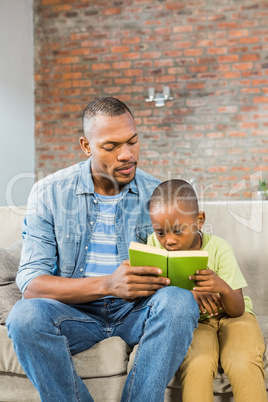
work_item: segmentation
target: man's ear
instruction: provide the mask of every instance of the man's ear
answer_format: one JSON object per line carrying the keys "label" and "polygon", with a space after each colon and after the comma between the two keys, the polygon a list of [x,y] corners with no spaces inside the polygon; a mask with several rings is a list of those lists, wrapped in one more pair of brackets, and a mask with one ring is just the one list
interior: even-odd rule
{"label": "man's ear", "polygon": [[87,138],[85,137],[80,137],[79,141],[80,143],[80,145],[83,151],[88,157],[91,156],[91,151],[89,142]]}
{"label": "man's ear", "polygon": [[200,211],[196,216],[196,220],[197,230],[201,230],[205,222],[205,213],[204,211]]}

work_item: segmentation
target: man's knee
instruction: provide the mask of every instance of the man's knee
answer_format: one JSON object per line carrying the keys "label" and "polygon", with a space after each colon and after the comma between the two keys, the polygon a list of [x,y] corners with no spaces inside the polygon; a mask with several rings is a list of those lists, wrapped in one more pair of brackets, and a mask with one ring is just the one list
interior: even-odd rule
{"label": "man's knee", "polygon": [[44,322],[44,314],[45,310],[43,307],[42,299],[22,299],[15,304],[9,315],[6,323],[8,330],[8,334],[14,341],[17,336],[22,337],[29,336],[29,331],[34,329],[38,329],[40,323]]}
{"label": "man's knee", "polygon": [[197,322],[199,315],[199,308],[191,292],[187,290],[173,286],[169,286],[161,289],[156,292],[153,298],[155,304],[159,306],[159,308],[164,310],[165,314],[170,314],[172,319],[178,317],[188,319],[191,317]]}

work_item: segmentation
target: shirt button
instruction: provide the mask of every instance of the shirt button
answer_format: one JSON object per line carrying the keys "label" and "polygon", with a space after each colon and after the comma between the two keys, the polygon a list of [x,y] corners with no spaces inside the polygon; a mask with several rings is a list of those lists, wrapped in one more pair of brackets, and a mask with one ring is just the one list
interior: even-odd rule
{"label": "shirt button", "polygon": [[69,238],[69,235],[67,233],[66,238]]}
{"label": "shirt button", "polygon": [[80,272],[83,272],[83,268],[82,269],[81,267]]}
{"label": "shirt button", "polygon": [[85,246],[85,250],[89,249],[88,248],[88,246]]}
{"label": "shirt button", "polygon": [[95,200],[94,198],[93,203],[96,204],[97,202],[96,198]]}
{"label": "shirt button", "polygon": [[92,221],[91,220],[90,225],[93,225],[94,222]]}

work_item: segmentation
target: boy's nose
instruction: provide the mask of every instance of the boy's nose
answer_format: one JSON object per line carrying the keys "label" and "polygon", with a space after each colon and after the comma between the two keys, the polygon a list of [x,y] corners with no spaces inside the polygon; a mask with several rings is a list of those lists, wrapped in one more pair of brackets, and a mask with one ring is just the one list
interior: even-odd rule
{"label": "boy's nose", "polygon": [[174,238],[172,237],[174,236],[167,236],[166,239],[166,245],[168,246],[172,246],[176,244],[176,242]]}

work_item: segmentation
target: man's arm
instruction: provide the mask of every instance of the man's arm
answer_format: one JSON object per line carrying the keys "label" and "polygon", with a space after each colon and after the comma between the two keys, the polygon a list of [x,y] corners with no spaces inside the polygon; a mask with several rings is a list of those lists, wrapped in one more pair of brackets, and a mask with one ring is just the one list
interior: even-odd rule
{"label": "man's arm", "polygon": [[91,278],[67,278],[48,275],[39,276],[31,281],[25,290],[24,295],[25,298],[49,298],[57,300],[67,304],[78,304],[88,302],[107,296],[119,297],[131,301],[139,297],[147,297],[153,294],[157,290],[169,284],[169,279],[151,275],[157,275],[161,274],[161,269],[154,267],[135,267],[129,266],[129,261],[124,261],[116,270],[113,274],[101,277]]}
{"label": "man's arm", "polygon": [[[124,261],[116,270],[112,275],[93,278],[73,278],[53,275],[59,257],[58,242],[55,232],[60,229],[55,227],[55,218],[53,213],[65,213],[63,208],[53,212],[49,208],[49,199],[53,198],[52,196],[42,184],[37,184],[33,188],[28,202],[27,215],[24,226],[23,235],[24,237],[22,255],[19,271],[17,277],[17,283],[23,293],[25,298],[50,298],[66,303],[83,303],[98,299],[109,295],[122,298],[126,300],[133,300],[138,297],[144,297],[152,295],[156,290],[166,285],[167,279],[157,276],[159,272],[159,268],[147,267],[130,267],[128,262]],[[66,258],[70,250],[71,243],[66,243],[65,249],[61,251],[61,255]],[[73,255],[73,260],[68,259],[68,263],[75,265],[75,258]]]}

